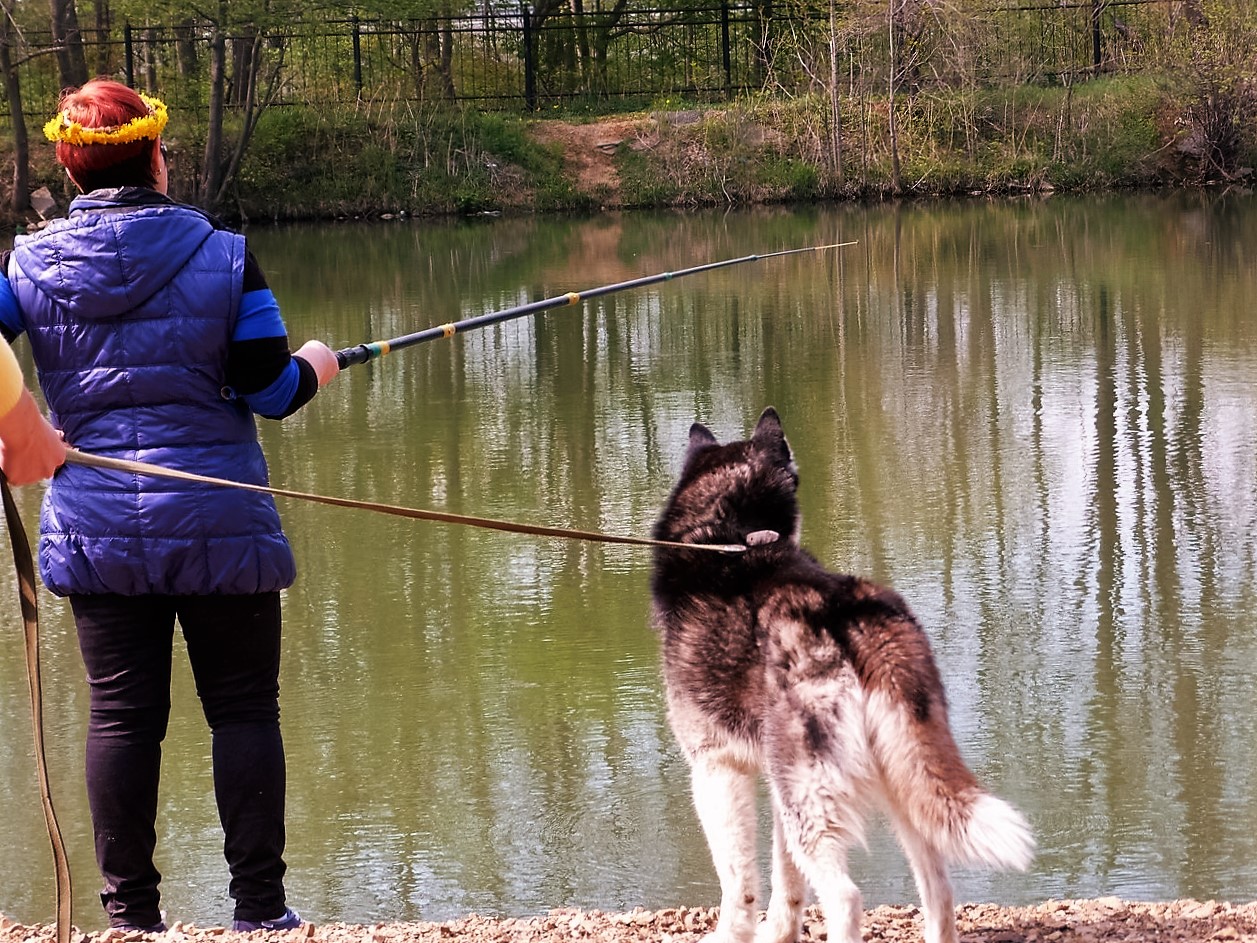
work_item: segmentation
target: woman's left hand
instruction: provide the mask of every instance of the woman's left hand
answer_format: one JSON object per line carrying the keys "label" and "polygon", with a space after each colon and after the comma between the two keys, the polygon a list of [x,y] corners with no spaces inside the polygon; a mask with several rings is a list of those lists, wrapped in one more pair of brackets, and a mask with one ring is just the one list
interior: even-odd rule
{"label": "woman's left hand", "polygon": [[312,366],[318,379],[318,386],[321,388],[338,374],[340,370],[339,364],[334,351],[321,341],[309,340],[296,351],[293,355],[300,357]]}

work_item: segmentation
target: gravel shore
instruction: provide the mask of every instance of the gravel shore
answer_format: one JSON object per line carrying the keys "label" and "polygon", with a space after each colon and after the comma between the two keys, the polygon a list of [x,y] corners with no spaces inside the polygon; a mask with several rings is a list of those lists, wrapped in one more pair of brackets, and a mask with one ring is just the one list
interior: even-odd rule
{"label": "gravel shore", "polygon": [[[656,911],[607,912],[560,909],[541,916],[514,918],[490,918],[473,915],[441,923],[307,924],[295,932],[239,934],[220,928],[174,924],[168,932],[157,936],[111,930],[85,934],[74,931],[74,943],[139,943],[152,940],[173,943],[233,943],[247,941],[339,943],[532,943],[570,941],[590,943],[695,943],[715,925],[716,909],[683,907]],[[1104,898],[1089,900],[1052,900],[1030,907],[1004,907],[988,904],[965,904],[956,909],[960,943],[1098,943],[1102,941],[1152,943],[1257,942],[1257,902],[1243,903],[1185,900],[1151,903]],[[863,936],[868,943],[919,943],[921,936],[918,912],[915,907],[883,906],[864,913]],[[0,917],[0,943],[56,940],[53,926],[24,926]],[[817,910],[809,907],[801,943],[818,943],[827,939]]]}

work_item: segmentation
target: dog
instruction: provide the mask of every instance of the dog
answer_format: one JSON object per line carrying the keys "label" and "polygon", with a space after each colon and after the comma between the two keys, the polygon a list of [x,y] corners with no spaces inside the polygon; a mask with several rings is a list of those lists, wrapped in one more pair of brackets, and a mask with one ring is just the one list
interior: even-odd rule
{"label": "dog", "polygon": [[[692,425],[682,471],[653,530],[654,546],[651,577],[653,620],[660,634],[669,723],[691,769],[693,799],[721,885],[720,917],[707,943],[792,943],[800,937],[806,887],[810,885],[825,917],[830,943],[861,943],[862,898],[847,869],[847,851],[862,840],[865,817],[878,808],[887,814],[912,870],[921,898],[925,943],[955,943],[957,936],[948,862],[1024,871],[1033,859],[1034,841],[1026,821],[1011,805],[985,791],[964,762],[950,730],[944,689],[926,634],[904,600],[892,590],[855,576],[829,572],[798,544],[797,471],[776,410],[764,410],[749,440],[721,444],[705,425]],[[773,808],[772,890],[764,921],[757,928],[756,792],[758,775],[765,777]],[[741,545],[742,553],[677,545]]]}

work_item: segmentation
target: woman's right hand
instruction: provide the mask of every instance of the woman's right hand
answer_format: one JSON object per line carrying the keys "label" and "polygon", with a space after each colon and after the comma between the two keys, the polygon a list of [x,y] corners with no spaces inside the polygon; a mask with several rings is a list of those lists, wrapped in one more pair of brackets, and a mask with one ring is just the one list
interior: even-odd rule
{"label": "woman's right hand", "polygon": [[9,412],[0,418],[0,467],[11,484],[22,485],[48,478],[64,463],[67,449],[66,443],[40,412],[39,408],[29,390],[23,389],[18,401]]}

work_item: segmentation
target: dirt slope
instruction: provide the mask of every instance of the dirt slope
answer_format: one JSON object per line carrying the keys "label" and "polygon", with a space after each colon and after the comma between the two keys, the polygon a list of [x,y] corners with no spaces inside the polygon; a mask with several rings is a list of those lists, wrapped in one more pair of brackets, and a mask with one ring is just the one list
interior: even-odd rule
{"label": "dirt slope", "polygon": [[606,206],[618,205],[619,181],[615,166],[615,153],[620,146],[636,147],[642,146],[646,136],[650,133],[651,120],[638,117],[603,120],[584,124],[571,124],[559,121],[538,121],[530,126],[531,133],[541,142],[559,148],[566,165],[575,176],[577,189],[597,197]]}

